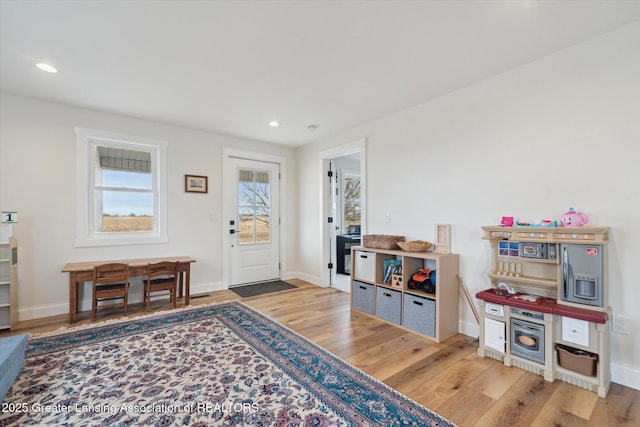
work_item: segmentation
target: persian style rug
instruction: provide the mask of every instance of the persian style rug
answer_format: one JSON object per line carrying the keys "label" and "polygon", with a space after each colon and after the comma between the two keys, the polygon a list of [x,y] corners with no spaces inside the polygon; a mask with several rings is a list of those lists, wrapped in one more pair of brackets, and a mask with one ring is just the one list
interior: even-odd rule
{"label": "persian style rug", "polygon": [[240,303],[235,302],[175,311],[133,319],[75,328],[48,335],[30,337],[27,347],[24,367],[2,404],[0,425],[138,426],[143,425],[242,426],[454,426],[446,420],[343,361],[294,332]]}
{"label": "persian style rug", "polygon": [[231,287],[228,289],[242,297],[248,297],[270,293],[289,289],[298,288],[294,285],[280,280],[272,281],[241,286]]}

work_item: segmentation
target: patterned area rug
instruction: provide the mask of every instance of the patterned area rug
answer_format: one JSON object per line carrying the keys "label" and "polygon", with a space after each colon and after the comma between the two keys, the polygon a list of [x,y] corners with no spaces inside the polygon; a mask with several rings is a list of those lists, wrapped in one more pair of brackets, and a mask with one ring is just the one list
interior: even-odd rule
{"label": "patterned area rug", "polygon": [[240,303],[235,302],[200,308],[193,308],[152,316],[79,328],[46,336],[29,338],[24,368],[2,404],[0,425],[65,425],[82,426],[177,425],[208,426],[212,425],[311,426],[454,426],[451,423],[334,356],[294,332]]}

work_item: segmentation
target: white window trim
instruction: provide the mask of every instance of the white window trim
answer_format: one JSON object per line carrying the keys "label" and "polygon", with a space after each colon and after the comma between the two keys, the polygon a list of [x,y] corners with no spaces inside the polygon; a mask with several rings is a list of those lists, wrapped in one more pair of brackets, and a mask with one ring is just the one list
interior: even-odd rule
{"label": "white window trim", "polygon": [[[167,221],[168,217],[167,186],[167,141],[119,134],[111,132],[76,127],[76,149],[77,181],[76,195],[77,201],[77,225],[75,247],[107,246],[164,243],[168,242]],[[103,233],[97,234],[92,231],[92,222],[91,199],[89,193],[89,182],[91,171],[91,154],[89,148],[96,141],[101,140],[111,146],[122,144],[130,148],[138,147],[146,151],[151,151],[156,153],[158,165],[158,175],[153,177],[157,184],[157,190],[159,201],[155,208],[154,215],[155,231],[147,233],[119,233],[115,234]]]}

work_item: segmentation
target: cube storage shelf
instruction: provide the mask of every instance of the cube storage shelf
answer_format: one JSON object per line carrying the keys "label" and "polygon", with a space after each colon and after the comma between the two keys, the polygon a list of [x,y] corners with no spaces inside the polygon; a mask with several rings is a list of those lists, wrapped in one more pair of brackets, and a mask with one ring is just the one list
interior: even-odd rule
{"label": "cube storage shelf", "polygon": [[[375,249],[358,246],[352,247],[351,260],[352,269],[351,274],[352,291],[351,296],[351,308],[375,316],[388,322],[418,333],[437,342],[440,342],[458,333],[458,313],[459,299],[458,288],[459,256],[455,254],[445,254],[429,252],[409,252],[398,250]],[[421,268],[427,268],[436,272],[435,293],[430,293],[417,289],[408,289],[408,279]],[[399,260],[402,268],[402,279],[399,286],[384,282],[384,260]]]}

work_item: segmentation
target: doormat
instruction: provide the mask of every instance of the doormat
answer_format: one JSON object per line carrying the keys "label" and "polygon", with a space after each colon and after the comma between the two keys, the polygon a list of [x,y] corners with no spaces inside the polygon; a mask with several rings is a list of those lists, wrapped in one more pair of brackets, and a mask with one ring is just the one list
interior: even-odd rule
{"label": "doormat", "polygon": [[298,287],[292,284],[279,280],[267,282],[228,288],[242,297],[248,297],[270,293],[294,288]]}

